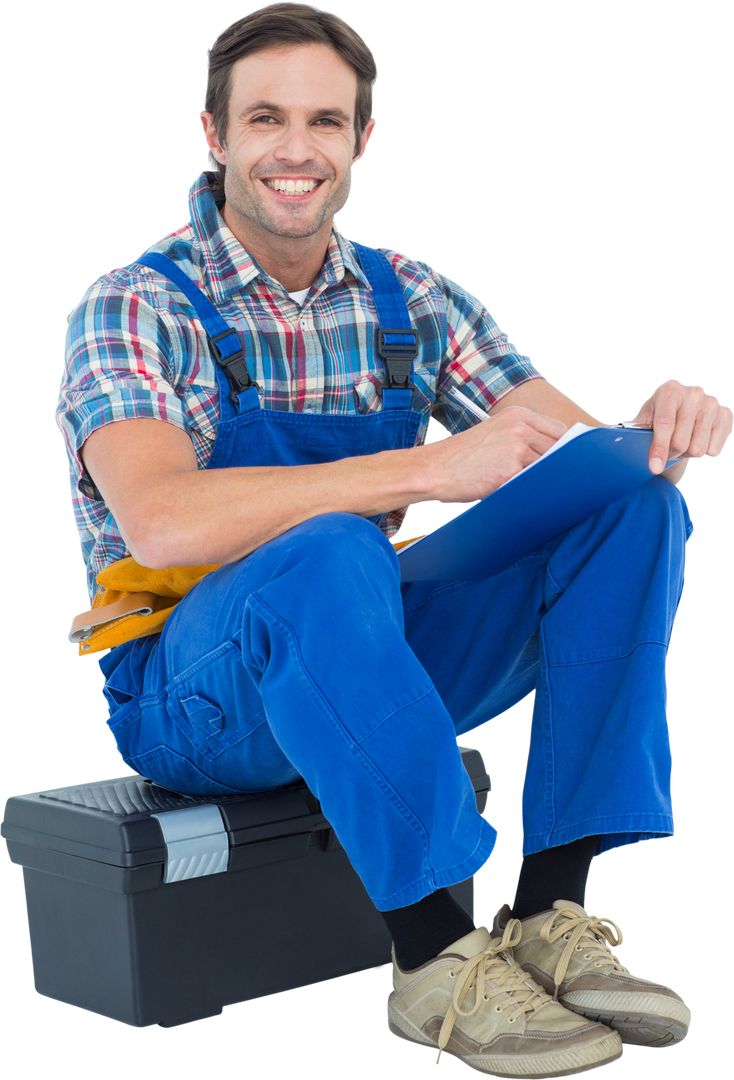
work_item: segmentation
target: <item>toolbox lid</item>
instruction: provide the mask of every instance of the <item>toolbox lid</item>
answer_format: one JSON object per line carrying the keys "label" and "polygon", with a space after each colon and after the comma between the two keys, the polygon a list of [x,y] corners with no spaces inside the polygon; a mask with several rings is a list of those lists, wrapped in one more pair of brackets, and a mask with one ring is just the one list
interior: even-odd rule
{"label": "toolbox lid", "polygon": [[[7,842],[11,859],[23,865],[84,880],[127,892],[243,866],[257,864],[255,852],[268,845],[285,857],[307,853],[311,834],[331,831],[318,801],[303,781],[285,788],[261,793],[207,796],[181,794],[165,789],[136,774],[126,777],[17,796],[8,800],[0,832]],[[459,748],[482,809],[490,784],[479,751]],[[298,836],[305,841],[295,845],[282,842]],[[122,877],[112,870],[136,872]],[[250,856],[235,854],[246,847]]]}

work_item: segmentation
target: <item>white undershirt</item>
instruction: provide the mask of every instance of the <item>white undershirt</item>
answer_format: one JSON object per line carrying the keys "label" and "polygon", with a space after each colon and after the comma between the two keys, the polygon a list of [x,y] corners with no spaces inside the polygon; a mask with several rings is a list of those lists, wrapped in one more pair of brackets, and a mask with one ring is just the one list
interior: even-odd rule
{"label": "white undershirt", "polygon": [[309,291],[310,291],[310,287],[296,292],[289,292],[288,295],[300,306],[302,306]]}

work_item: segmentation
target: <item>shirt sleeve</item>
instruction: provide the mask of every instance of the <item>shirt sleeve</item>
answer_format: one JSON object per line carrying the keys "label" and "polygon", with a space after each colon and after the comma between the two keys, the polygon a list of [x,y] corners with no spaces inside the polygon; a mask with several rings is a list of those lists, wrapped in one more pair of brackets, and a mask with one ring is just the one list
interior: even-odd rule
{"label": "shirt sleeve", "polygon": [[80,450],[93,431],[107,424],[121,420],[143,418],[161,420],[173,424],[190,434],[183,403],[174,389],[175,382],[172,337],[167,328],[164,316],[116,275],[109,275],[93,285],[68,320],[65,367],[56,416],[66,444],[73,488],[78,488],[89,498],[99,498],[80,460]]}
{"label": "shirt sleeve", "polygon": [[184,359],[192,335],[190,324],[181,317],[179,327],[174,313],[157,308],[125,267],[113,267],[89,284],[66,316],[60,369],[52,418],[64,450],[70,514],[84,575],[84,590],[90,603],[97,590],[96,577],[99,570],[130,555],[114,517],[82,462],[79,452],[94,430],[119,420],[152,419],[172,423],[191,436],[184,399],[188,387]]}
{"label": "shirt sleeve", "polygon": [[452,389],[457,390],[482,410],[486,412],[511,390],[529,380],[542,377],[527,356],[521,354],[501,331],[481,302],[451,280],[426,267],[440,288],[445,300],[447,323],[447,345],[438,376],[436,395],[432,415],[453,434],[477,424],[481,420],[449,393]]}

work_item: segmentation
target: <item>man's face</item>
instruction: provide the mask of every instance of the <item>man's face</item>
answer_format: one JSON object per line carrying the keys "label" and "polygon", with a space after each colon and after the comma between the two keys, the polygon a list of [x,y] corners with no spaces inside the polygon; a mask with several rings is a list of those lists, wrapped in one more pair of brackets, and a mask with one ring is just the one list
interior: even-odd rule
{"label": "man's face", "polygon": [[354,114],[357,84],[356,73],[332,48],[316,44],[264,50],[237,61],[232,70],[228,126],[224,148],[211,129],[210,114],[202,114],[208,141],[216,158],[226,164],[225,197],[241,231],[250,231],[254,226],[281,237],[298,238],[311,236],[326,224],[330,230],[334,214],[343,207],[349,194],[351,163],[360,157],[375,121],[370,121],[363,137],[361,151],[355,154]]}

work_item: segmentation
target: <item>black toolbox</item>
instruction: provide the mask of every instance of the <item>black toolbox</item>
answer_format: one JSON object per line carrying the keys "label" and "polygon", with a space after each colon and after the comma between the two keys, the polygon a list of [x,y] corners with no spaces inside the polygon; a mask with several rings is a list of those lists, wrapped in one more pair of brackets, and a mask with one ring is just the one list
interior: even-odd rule
{"label": "black toolbox", "polygon": [[[8,800],[2,829],[12,861],[23,865],[36,988],[40,993],[136,1026],[173,1026],[220,1013],[223,1006],[390,962],[390,935],[312,794],[304,783],[264,793],[213,797],[176,794],[136,775],[123,778],[15,797]],[[479,751],[461,748],[462,759],[474,786],[479,811],[483,811],[490,785]],[[454,897],[472,915],[473,880],[450,887]]]}

